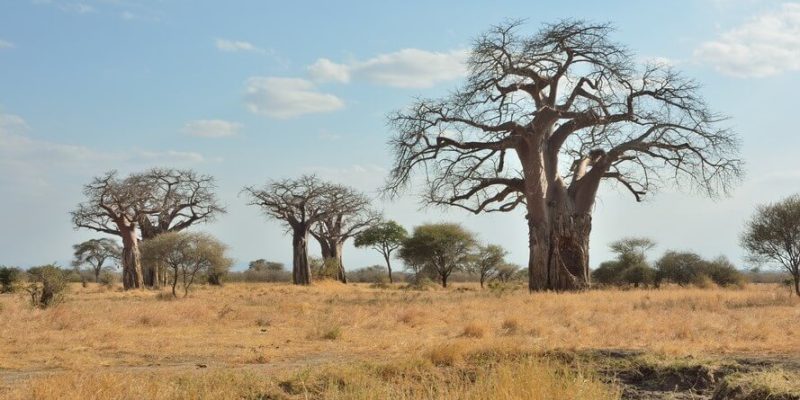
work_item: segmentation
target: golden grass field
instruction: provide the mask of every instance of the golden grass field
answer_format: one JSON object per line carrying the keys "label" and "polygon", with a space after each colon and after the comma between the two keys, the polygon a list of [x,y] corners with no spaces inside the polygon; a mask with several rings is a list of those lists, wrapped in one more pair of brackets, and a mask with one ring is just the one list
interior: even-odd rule
{"label": "golden grass field", "polygon": [[[305,288],[284,284],[231,283],[223,287],[198,287],[186,299],[168,300],[152,291],[124,291],[90,285],[86,289],[74,284],[65,302],[49,310],[32,309],[21,294],[0,296],[0,398],[21,399],[151,398],[268,399],[288,398],[573,399],[619,399],[621,389],[600,379],[592,367],[568,367],[554,357],[524,355],[609,349],[642,350],[655,357],[680,359],[711,357],[774,357],[800,360],[800,302],[784,287],[773,285],[750,285],[742,289],[669,288],[656,290],[599,290],[580,293],[529,293],[525,290],[481,290],[472,284],[422,291],[323,282]],[[757,379],[776,379],[773,371]]]}

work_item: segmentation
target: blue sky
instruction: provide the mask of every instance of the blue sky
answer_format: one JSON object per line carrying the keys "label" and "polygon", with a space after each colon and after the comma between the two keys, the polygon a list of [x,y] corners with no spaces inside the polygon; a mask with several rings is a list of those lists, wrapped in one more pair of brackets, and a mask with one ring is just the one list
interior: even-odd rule
{"label": "blue sky", "polygon": [[[99,234],[72,230],[68,213],[81,199],[81,185],[106,170],[137,171],[154,166],[192,168],[217,177],[220,197],[230,212],[216,222],[195,228],[213,233],[229,245],[240,266],[257,257],[287,262],[291,259],[290,240],[279,223],[267,220],[237,195],[243,186],[310,172],[375,194],[391,164],[385,114],[408,104],[415,98],[445,95],[463,79],[462,57],[475,35],[508,18],[527,18],[526,30],[535,31],[543,23],[569,17],[612,22],[618,28],[613,36],[643,59],[662,58],[703,84],[703,93],[714,109],[732,117],[728,124],[740,134],[748,175],[731,197],[713,201],[667,188],[638,204],[627,194],[604,188],[596,206],[592,239],[592,265],[610,256],[605,245],[621,236],[646,235],[660,243],[654,256],[668,249],[691,249],[707,256],[726,255],[739,264],[743,260],[737,237],[754,206],[798,191],[800,175],[795,159],[800,139],[794,119],[797,101],[792,90],[800,83],[800,3],[745,0],[705,0],[658,2],[588,1],[559,2],[503,1],[467,2],[328,2],[77,0],[11,0],[0,3],[0,254],[0,264],[28,266],[51,262],[68,263],[72,244]],[[375,202],[390,217],[410,228],[422,222],[460,221],[485,241],[506,246],[512,261],[525,264],[527,235],[522,214],[476,216],[455,210],[421,209],[412,192],[393,202]],[[379,254],[347,247],[344,260],[349,269],[382,262]]]}

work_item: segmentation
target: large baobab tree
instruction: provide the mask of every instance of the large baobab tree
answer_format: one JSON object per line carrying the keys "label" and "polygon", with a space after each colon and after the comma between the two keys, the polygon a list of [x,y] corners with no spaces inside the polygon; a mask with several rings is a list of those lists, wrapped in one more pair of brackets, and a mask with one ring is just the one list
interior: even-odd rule
{"label": "large baobab tree", "polygon": [[663,64],[640,63],[627,50],[609,39],[610,26],[579,21],[565,21],[550,25],[529,36],[520,34],[518,22],[495,27],[476,41],[468,61],[468,77],[464,86],[441,100],[422,100],[389,118],[396,134],[391,141],[396,157],[386,190],[395,194],[409,184],[415,170],[424,171],[426,201],[433,204],[457,206],[475,213],[510,211],[524,206],[529,233],[529,289],[534,290],[574,290],[589,286],[588,250],[593,206],[601,182],[612,181],[631,193],[637,201],[661,184],[670,183],[694,187],[711,196],[726,192],[741,174],[737,136],[719,125],[724,119],[710,110],[698,93],[698,85]]}
{"label": "large baobab tree", "polygon": [[364,195],[349,187],[339,187],[341,201],[336,206],[336,212],[320,220],[309,233],[319,242],[323,260],[333,260],[338,268],[337,278],[343,283],[347,282],[342,256],[344,243],[348,240],[376,223],[381,219],[380,215],[370,208],[370,200]]}
{"label": "large baobab tree", "polygon": [[[146,241],[166,232],[176,232],[184,230],[193,225],[211,221],[218,215],[226,211],[219,203],[215,193],[216,186],[213,176],[199,174],[192,170],[154,168],[141,174],[142,178],[151,188],[151,209],[159,211],[155,213],[142,214],[139,223],[142,240]],[[166,277],[158,269],[158,264],[147,264],[143,266],[144,285],[158,287]]]}
{"label": "large baobab tree", "polygon": [[115,171],[111,171],[102,176],[94,178],[92,182],[84,186],[83,192],[87,199],[78,205],[76,210],[71,212],[73,224],[77,228],[85,228],[109,234],[120,236],[123,242],[122,257],[122,265],[123,285],[124,289],[140,288],[144,287],[141,265],[141,258],[139,250],[139,239],[137,230],[139,222],[145,215],[155,214],[159,210],[151,209],[152,201],[152,186],[140,175],[131,175],[124,179],[120,179]]}
{"label": "large baobab tree", "polygon": [[354,205],[354,198],[350,196],[351,190],[343,186],[325,182],[312,175],[307,175],[299,178],[271,182],[262,188],[247,187],[243,190],[250,198],[249,205],[259,206],[266,215],[285,223],[292,235],[293,257],[293,284],[309,285],[311,281],[311,272],[308,259],[308,238],[312,229],[316,224],[340,214],[344,210],[352,209]]}
{"label": "large baobab tree", "polygon": [[102,239],[91,239],[73,246],[74,254],[73,266],[78,267],[87,264],[91,267],[95,277],[95,283],[99,282],[99,277],[107,261],[118,262],[121,258],[123,252],[116,241],[108,238]]}

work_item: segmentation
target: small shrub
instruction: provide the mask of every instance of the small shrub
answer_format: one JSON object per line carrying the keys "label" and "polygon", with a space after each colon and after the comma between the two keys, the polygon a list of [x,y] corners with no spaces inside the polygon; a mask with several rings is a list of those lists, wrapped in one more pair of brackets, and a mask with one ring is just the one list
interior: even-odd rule
{"label": "small shrub", "polygon": [[309,333],[308,337],[309,339],[326,340],[336,340],[341,338],[343,333],[340,325],[333,323],[320,323]]}
{"label": "small shrub", "polygon": [[486,328],[482,325],[474,322],[465,326],[461,336],[472,338],[480,338],[484,337],[486,333]]}
{"label": "small shrub", "polygon": [[503,321],[501,326],[502,330],[507,334],[515,334],[520,331],[521,327],[520,322],[516,319],[512,318],[508,318]]}
{"label": "small shrub", "polygon": [[413,327],[417,326],[421,321],[424,315],[424,313],[416,309],[409,309],[404,311],[399,314],[397,320],[402,323]]}
{"label": "small shrub", "polygon": [[338,326],[334,326],[324,332],[321,336],[322,339],[329,340],[336,340],[340,338],[341,338],[342,334],[341,328]]}
{"label": "small shrub", "polygon": [[171,293],[164,291],[162,291],[157,294],[155,298],[160,301],[172,301],[176,299]]}
{"label": "small shrub", "polygon": [[13,267],[6,267],[2,266],[4,267],[0,267],[0,293],[12,293],[16,291],[21,283],[22,282],[23,274],[21,269]]}
{"label": "small shrub", "polygon": [[428,357],[433,364],[439,366],[453,366],[459,364],[464,361],[466,351],[463,344],[457,342],[455,343],[449,343],[434,347],[428,352]]}
{"label": "small shrub", "polygon": [[100,274],[98,278],[98,283],[105,287],[112,287],[116,283],[117,279],[116,275],[111,271],[107,270],[103,270]]}
{"label": "small shrub", "polygon": [[55,305],[61,302],[64,298],[67,287],[68,281],[64,271],[53,265],[44,266],[31,268],[27,273],[30,277],[30,281],[26,288],[30,296],[31,304],[35,307],[44,309]]}

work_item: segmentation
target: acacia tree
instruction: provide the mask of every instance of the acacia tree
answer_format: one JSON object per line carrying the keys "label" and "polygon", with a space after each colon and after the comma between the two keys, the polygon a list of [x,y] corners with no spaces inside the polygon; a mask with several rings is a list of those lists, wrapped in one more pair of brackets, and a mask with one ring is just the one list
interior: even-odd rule
{"label": "acacia tree", "polygon": [[[143,178],[151,188],[151,208],[159,211],[155,213],[142,215],[139,222],[142,240],[146,241],[166,232],[178,232],[196,224],[212,221],[216,216],[225,212],[224,208],[219,204],[215,192],[216,186],[213,176],[199,174],[192,170],[154,168],[141,174]],[[148,264],[143,266],[143,280],[145,285],[158,287],[166,277],[158,271],[157,265]]]}
{"label": "acacia tree", "polygon": [[377,223],[369,227],[355,237],[354,245],[359,248],[368,246],[381,253],[385,260],[388,271],[389,282],[393,283],[392,269],[390,259],[393,252],[402,246],[403,241],[407,238],[408,234],[406,230],[395,221],[390,220]]}
{"label": "acacia tree", "polygon": [[78,267],[85,264],[89,264],[94,274],[96,283],[99,282],[99,277],[102,270],[105,265],[106,261],[118,262],[122,256],[122,250],[116,241],[106,238],[101,239],[91,239],[73,246],[74,252],[74,259],[71,265]]}
{"label": "acacia tree", "polygon": [[[196,281],[198,275],[203,274],[216,280],[217,285],[220,281],[220,276],[226,274],[234,261],[224,255],[228,247],[208,234],[191,232],[169,232],[160,235],[150,240],[143,242],[142,248],[143,258],[150,264],[162,264],[168,268],[170,272],[172,296],[177,298],[177,287],[179,282],[183,289],[185,298],[188,294],[189,287]],[[215,284],[213,280],[208,283]]]}
{"label": "acacia tree", "polygon": [[486,281],[491,279],[497,275],[499,267],[505,263],[504,257],[508,254],[500,245],[491,245],[479,246],[474,254],[470,257],[469,264],[469,270],[478,275],[481,288],[483,288]]}
{"label": "acacia tree", "polygon": [[449,276],[455,271],[464,269],[469,261],[470,255],[476,243],[473,234],[457,224],[449,223],[440,223],[438,224],[427,224],[416,227],[413,232],[412,236],[405,240],[399,251],[400,258],[418,272],[425,271],[434,275],[439,279],[443,287],[447,287]]}
{"label": "acacia tree", "polygon": [[311,281],[311,272],[309,264],[307,247],[309,234],[314,226],[324,220],[334,217],[343,211],[354,208],[354,199],[350,194],[350,189],[343,186],[322,181],[313,175],[306,175],[296,179],[291,179],[270,182],[262,188],[247,187],[242,190],[252,199],[248,204],[260,207],[267,216],[284,222],[292,235],[293,259],[293,284],[309,285]]}
{"label": "acacia tree", "polygon": [[793,280],[795,293],[800,297],[800,195],[793,195],[781,201],[766,205],[759,206],[754,214],[748,222],[745,230],[741,237],[741,245],[749,254],[752,261],[763,263],[772,263],[781,267],[791,274]]}
{"label": "acacia tree", "polygon": [[380,215],[370,208],[370,201],[366,196],[352,188],[342,186],[340,196],[344,201],[338,205],[336,213],[330,215],[320,220],[309,233],[319,242],[323,260],[336,263],[338,268],[337,278],[343,283],[347,282],[342,255],[344,243],[349,239],[357,235],[380,220]]}
{"label": "acacia tree", "polygon": [[415,170],[423,170],[427,187],[425,200],[431,204],[456,206],[474,212],[508,212],[519,206],[525,207],[529,236],[529,288],[533,290],[576,290],[589,285],[588,250],[592,210],[601,181],[614,181],[632,194],[637,201],[660,184],[673,182],[697,187],[712,196],[725,192],[739,177],[741,168],[735,134],[719,126],[723,118],[709,109],[698,93],[698,85],[663,64],[640,63],[622,46],[610,40],[611,26],[580,21],[565,21],[545,26],[533,36],[519,35],[516,21],[496,27],[477,39],[468,60],[468,77],[465,84],[449,96],[439,100],[422,100],[391,116],[395,161],[386,190],[393,195],[407,186]]}
{"label": "acacia tree", "polygon": [[138,234],[137,230],[139,221],[146,215],[155,214],[158,210],[152,208],[152,186],[140,175],[134,174],[124,179],[118,178],[116,171],[111,171],[102,176],[94,178],[92,182],[84,186],[83,192],[87,200],[79,204],[76,210],[71,212],[73,224],[76,228],[85,228],[114,235],[120,236],[123,244],[122,253],[122,265],[123,285],[125,289],[141,288],[144,286],[142,273]]}

